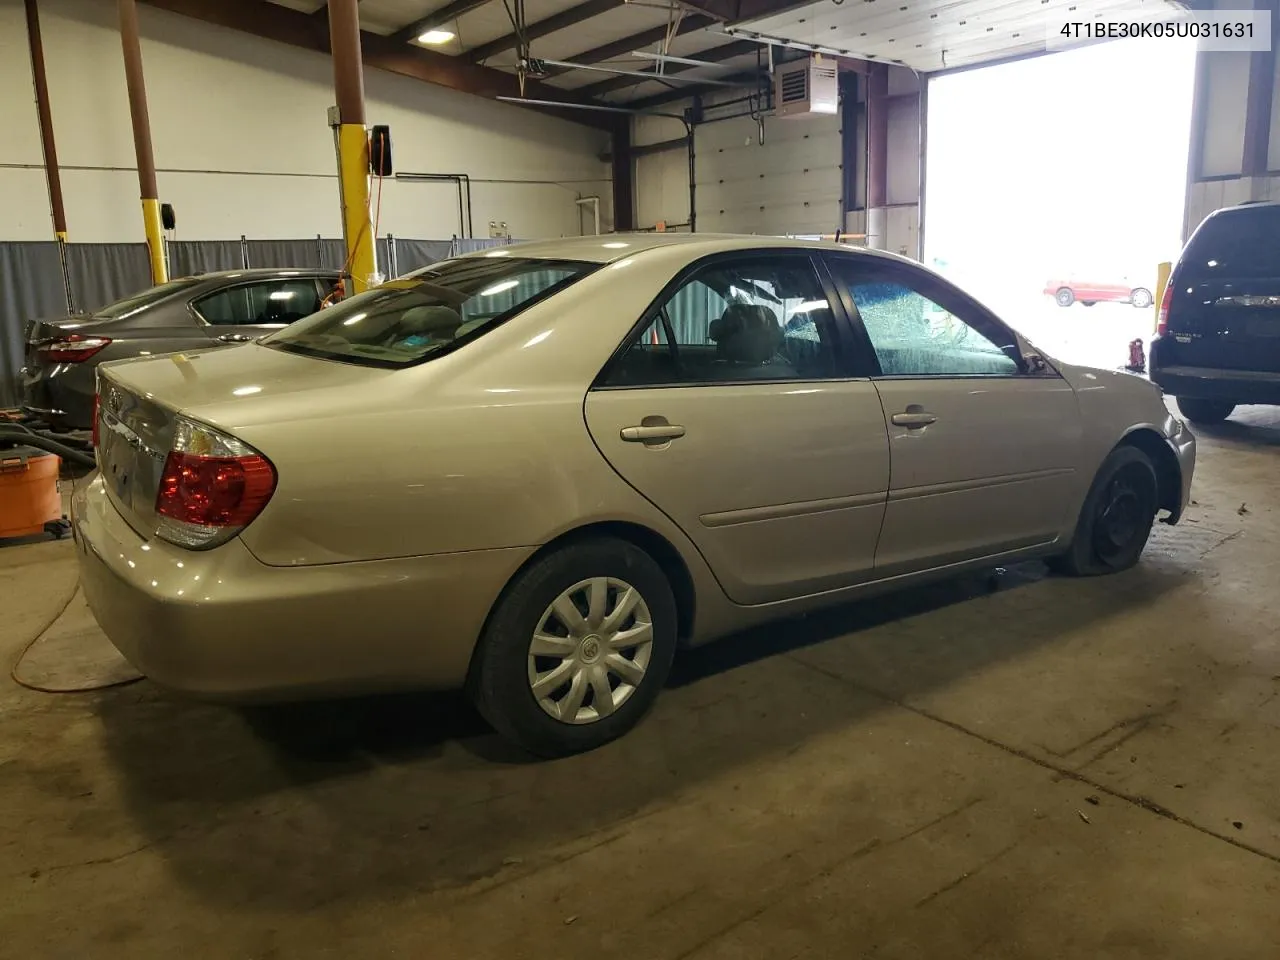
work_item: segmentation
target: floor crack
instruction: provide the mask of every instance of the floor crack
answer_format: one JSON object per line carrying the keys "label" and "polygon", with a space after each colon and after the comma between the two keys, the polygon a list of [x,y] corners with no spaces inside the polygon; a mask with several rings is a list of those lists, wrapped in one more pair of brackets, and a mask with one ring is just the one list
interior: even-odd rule
{"label": "floor crack", "polygon": [[1018,758],[1053,772],[1064,778],[1086,785],[1097,791],[1275,863],[1280,863],[1280,856],[1228,835],[1214,831],[1181,816],[1147,797],[1130,794],[1091,778],[1079,771],[1049,761],[1020,748],[1002,742],[871,687],[867,686],[829,669],[812,663],[793,654],[786,654],[790,659],[822,675],[958,732]]}

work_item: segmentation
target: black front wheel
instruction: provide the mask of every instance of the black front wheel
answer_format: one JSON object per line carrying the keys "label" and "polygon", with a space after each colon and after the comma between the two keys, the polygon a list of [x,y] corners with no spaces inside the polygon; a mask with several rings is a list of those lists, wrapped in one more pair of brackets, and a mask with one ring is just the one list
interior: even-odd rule
{"label": "black front wheel", "polygon": [[1154,467],[1146,454],[1135,447],[1121,446],[1112,451],[1099,468],[1081,511],[1070,548],[1050,562],[1055,569],[1073,576],[1088,576],[1119,572],[1135,565],[1147,543],[1158,508],[1158,482]]}
{"label": "black front wheel", "polygon": [[1218,423],[1226,419],[1234,410],[1235,404],[1229,401],[1186,397],[1178,397],[1176,402],[1179,410],[1188,420],[1200,424]]}

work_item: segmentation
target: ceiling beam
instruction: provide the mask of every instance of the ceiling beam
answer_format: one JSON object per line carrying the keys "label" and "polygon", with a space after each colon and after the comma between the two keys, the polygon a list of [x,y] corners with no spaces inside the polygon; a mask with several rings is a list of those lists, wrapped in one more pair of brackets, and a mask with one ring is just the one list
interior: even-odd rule
{"label": "ceiling beam", "polygon": [[[748,40],[737,40],[717,47],[691,54],[689,58],[711,63],[719,63],[732,58],[754,53],[759,49],[759,44]],[[645,81],[630,75],[610,78],[578,88],[574,91],[578,96],[592,98],[618,90],[633,86]],[[661,80],[663,76],[683,74],[699,68],[679,63],[666,63],[661,73],[653,69],[636,72],[651,74],[654,80]]]}
{"label": "ceiling beam", "polygon": [[[465,59],[395,42],[388,38],[362,30],[361,42],[364,65],[459,91],[491,99],[520,96],[518,79],[511,74],[470,63]],[[259,0],[142,0],[148,5],[278,42],[327,54],[330,50],[327,21],[317,20],[313,15]],[[581,104],[582,97],[530,79],[525,85],[524,98]],[[613,130],[615,118],[588,111],[557,110],[555,115],[592,127]]]}
{"label": "ceiling beam", "polygon": [[[638,49],[663,42],[668,32],[668,27],[664,25],[633,34],[618,40],[575,54],[568,58],[574,62],[586,64],[595,64],[625,56]],[[681,36],[704,29],[716,22],[710,18],[697,13],[683,17],[674,35]],[[548,76],[556,76],[567,72],[563,67],[548,71]]]}
{"label": "ceiling beam", "polygon": [[[536,39],[564,29],[623,6],[626,0],[586,0],[568,9],[532,24],[527,24],[525,30],[525,41]],[[467,57],[474,63],[480,63],[495,55],[518,47],[519,40],[515,33],[510,33],[470,50]]]}
{"label": "ceiling beam", "polygon": [[[628,109],[646,110],[689,99],[696,95],[708,95],[724,88],[692,85],[681,89],[675,89],[634,100],[623,101],[618,104]],[[746,71],[717,78],[729,82],[739,83],[745,87],[751,86],[759,80],[760,74],[755,71]]]}
{"label": "ceiling beam", "polygon": [[390,39],[399,42],[407,43],[428,31],[448,24],[462,16],[487,4],[491,0],[453,0],[450,3],[404,26],[390,34]]}

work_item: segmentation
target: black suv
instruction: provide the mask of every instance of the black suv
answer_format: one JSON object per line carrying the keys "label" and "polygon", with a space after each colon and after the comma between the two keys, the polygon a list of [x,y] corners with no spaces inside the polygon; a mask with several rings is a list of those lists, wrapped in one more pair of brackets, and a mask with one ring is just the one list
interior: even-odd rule
{"label": "black suv", "polygon": [[1226,419],[1238,404],[1280,404],[1280,203],[1249,203],[1212,212],[1195,230],[1174,267],[1161,305],[1157,335],[1151,346],[1150,379],[1176,399],[1180,412],[1194,423],[1211,423]]}

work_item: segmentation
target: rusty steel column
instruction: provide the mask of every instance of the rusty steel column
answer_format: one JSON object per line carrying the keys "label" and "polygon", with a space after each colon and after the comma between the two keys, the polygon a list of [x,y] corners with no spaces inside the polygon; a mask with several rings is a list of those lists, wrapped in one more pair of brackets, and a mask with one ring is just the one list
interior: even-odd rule
{"label": "rusty steel column", "polygon": [[144,229],[148,248],[153,283],[160,284],[168,280],[156,179],[155,164],[151,138],[140,45],[136,4],[135,0],[118,0],[118,11],[124,63],[139,180]]}
{"label": "rusty steel column", "polygon": [[74,299],[70,283],[66,254],[67,228],[51,112],[39,19],[37,0],[24,0],[33,80],[53,227],[58,246],[64,290],[68,313],[75,313]]}
{"label": "rusty steel column", "polygon": [[336,107],[330,120],[335,132],[343,229],[347,255],[344,272],[350,276],[355,293],[378,283],[375,239],[369,211],[369,188],[370,162],[365,113],[362,56],[357,0],[329,0],[328,9]]}
{"label": "rusty steel column", "polygon": [[887,212],[888,93],[888,64],[874,63],[868,72],[866,80],[866,230],[866,246],[875,249],[884,249],[886,244]]}

